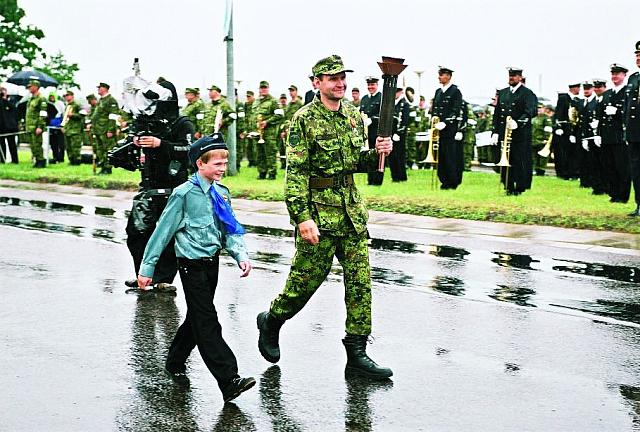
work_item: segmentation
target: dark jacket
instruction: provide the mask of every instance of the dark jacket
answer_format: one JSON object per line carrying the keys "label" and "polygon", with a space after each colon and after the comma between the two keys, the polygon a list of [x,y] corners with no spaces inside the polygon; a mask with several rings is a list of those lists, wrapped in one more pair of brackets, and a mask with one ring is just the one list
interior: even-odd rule
{"label": "dark jacket", "polygon": [[627,94],[626,97],[625,117],[626,135],[626,141],[640,142],[640,72],[635,72],[629,77],[626,89]]}
{"label": "dark jacket", "polygon": [[[603,145],[622,145],[624,142],[624,110],[626,103],[626,93],[624,88],[615,93],[612,88],[603,93],[603,99],[599,111],[599,130]],[[612,115],[605,114],[608,106],[613,106],[617,108],[616,114]]]}
{"label": "dark jacket", "polygon": [[457,86],[452,84],[443,94],[441,87],[436,90],[433,101],[432,116],[438,116],[441,122],[446,122],[446,127],[440,133],[440,138],[453,138],[458,131],[461,120],[462,96],[460,91]]}
{"label": "dark jacket", "polygon": [[17,132],[18,130],[18,124],[17,111],[16,106],[7,99],[0,99],[0,133]]}

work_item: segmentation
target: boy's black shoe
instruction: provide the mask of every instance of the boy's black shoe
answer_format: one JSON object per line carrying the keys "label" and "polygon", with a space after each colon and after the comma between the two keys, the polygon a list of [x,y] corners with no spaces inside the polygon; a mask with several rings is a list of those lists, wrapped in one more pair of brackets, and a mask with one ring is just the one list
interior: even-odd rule
{"label": "boy's black shoe", "polygon": [[186,373],[187,372],[182,371],[178,372],[173,372],[166,368],[165,369],[165,373],[170,377],[173,382],[181,387],[185,388],[189,388],[190,386],[190,381]]}
{"label": "boy's black shoe", "polygon": [[225,403],[230,401],[238,397],[242,393],[250,389],[256,384],[256,380],[252,377],[243,378],[237,377],[232,379],[230,383],[226,386],[223,392],[223,399]]}

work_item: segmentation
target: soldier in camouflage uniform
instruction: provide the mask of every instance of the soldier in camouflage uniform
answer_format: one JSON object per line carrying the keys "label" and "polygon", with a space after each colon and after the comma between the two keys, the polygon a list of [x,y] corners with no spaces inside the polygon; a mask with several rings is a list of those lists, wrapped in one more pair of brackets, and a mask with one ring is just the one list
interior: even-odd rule
{"label": "soldier in camouflage uniform", "polygon": [[248,90],[246,93],[246,101],[238,104],[238,123],[237,127],[238,141],[238,154],[237,159],[239,168],[242,157],[246,155],[248,162],[248,166],[252,167],[256,165],[255,158],[255,150],[257,129],[253,106],[255,101],[254,91]]}
{"label": "soldier in camouflage uniform", "polygon": [[188,117],[191,121],[193,123],[195,132],[194,137],[198,140],[202,135],[202,125],[206,110],[206,106],[199,95],[199,88],[185,88],[185,97],[188,103],[183,109],[181,115]]}
{"label": "soldier in camouflage uniform", "polygon": [[275,179],[277,171],[278,139],[279,126],[283,118],[284,112],[279,106],[277,100],[269,94],[269,83],[266,81],[261,81],[259,87],[260,98],[254,104],[255,117],[259,127],[262,138],[256,143],[256,159],[258,171],[258,179]]}
{"label": "soldier in camouflage uniform", "polygon": [[42,135],[45,130],[47,121],[47,110],[48,104],[46,98],[40,94],[40,82],[37,80],[31,80],[26,87],[31,94],[31,96],[27,103],[25,119],[25,125],[28,136],[31,151],[34,162],[33,168],[45,168],[46,162],[42,146]]}
{"label": "soldier in camouflage uniform", "polygon": [[[209,89],[209,96],[211,101],[206,110],[202,122],[202,135],[209,135],[215,132],[221,132],[226,139],[228,132],[228,128],[233,121],[238,117],[230,105],[221,94],[221,90],[218,86],[212,85]],[[215,125],[215,120],[217,116],[218,110],[220,110],[222,115],[221,125]]]}
{"label": "soldier in camouflage uniform", "polygon": [[96,152],[97,164],[101,169],[98,175],[107,175],[112,173],[112,167],[108,160],[107,154],[116,144],[117,122],[121,111],[115,98],[109,94],[109,85],[101,82],[98,86],[98,93],[101,97],[91,116],[91,129],[96,141]]}
{"label": "soldier in camouflage uniform", "polygon": [[477,120],[472,106],[465,101],[463,101],[463,105],[466,112],[466,122],[463,126],[463,137],[464,167],[464,171],[471,171],[471,167],[474,156],[474,149],[476,142],[476,132]]}
{"label": "soldier in camouflage uniform", "polygon": [[66,105],[61,125],[64,136],[67,149],[67,153],[70,165],[80,165],[80,152],[82,144],[82,135],[84,127],[84,117],[81,113],[81,107],[74,99],[74,94],[72,91],[68,90],[65,95]]}
{"label": "soldier in camouflage uniform", "polygon": [[85,111],[85,117],[84,121],[85,125],[83,139],[83,145],[87,145],[92,147],[94,157],[97,153],[96,145],[96,141],[91,130],[92,117],[95,112],[97,106],[98,100],[94,94],[89,94],[86,98],[89,105]]}
{"label": "soldier in camouflage uniform", "polygon": [[417,168],[416,161],[417,154],[416,141],[416,134],[421,131],[420,126],[419,107],[414,102],[414,89],[411,87],[407,87],[405,91],[406,97],[410,103],[409,114],[409,119],[407,127],[407,132],[405,140],[406,150],[406,165],[408,169],[412,169]]}
{"label": "soldier in camouflage uniform", "polygon": [[544,176],[548,161],[548,157],[543,157],[538,154],[539,151],[543,149],[546,143],[553,131],[553,120],[547,115],[544,104],[538,104],[537,116],[532,119],[532,154],[533,166],[535,174],[539,176]]}
{"label": "soldier in camouflage uniform", "polygon": [[287,146],[287,163],[285,199],[292,222],[296,227],[296,251],[284,290],[272,303],[269,310],[258,315],[259,349],[264,358],[275,363],[280,359],[279,330],[283,323],[300,311],[326,278],[331,268],[333,257],[337,257],[343,269],[347,315],[346,324],[346,336],[343,340],[347,353],[347,371],[377,379],[387,379],[393,372],[378,365],[366,355],[367,338],[371,331],[371,285],[367,238],[367,211],[353,180],[353,173],[377,169],[378,153],[389,154],[392,148],[391,139],[378,137],[375,149],[363,150],[365,139],[363,121],[357,108],[342,101],[346,87],[346,70],[339,56],[334,55],[319,61],[313,68],[314,79],[319,86],[320,96],[294,114],[290,125]]}

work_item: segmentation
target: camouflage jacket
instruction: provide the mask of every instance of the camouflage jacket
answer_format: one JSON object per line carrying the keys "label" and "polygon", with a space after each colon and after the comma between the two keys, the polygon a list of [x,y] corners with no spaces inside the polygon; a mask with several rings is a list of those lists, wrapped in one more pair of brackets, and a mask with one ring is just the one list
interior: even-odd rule
{"label": "camouflage jacket", "polygon": [[206,111],[206,106],[202,99],[198,98],[197,100],[188,103],[183,109],[182,114],[190,119],[194,126],[195,133],[199,132],[202,133],[202,129],[205,111]]}
{"label": "camouflage jacket", "polygon": [[81,134],[84,128],[84,116],[80,114],[81,108],[77,102],[73,101],[68,103],[63,114],[63,120],[61,125],[64,129],[64,134],[68,136]]}
{"label": "camouflage jacket", "polygon": [[293,116],[303,105],[302,101],[299,96],[295,101],[290,101],[284,109],[284,118],[281,125],[281,129],[286,132],[288,130],[291,120]]}
{"label": "camouflage jacket", "polygon": [[531,120],[532,126],[532,142],[534,145],[539,144],[545,144],[547,140],[551,133],[543,130],[546,126],[553,127],[553,122],[551,118],[545,114],[539,114]]}
{"label": "camouflage jacket", "polygon": [[276,99],[272,96],[268,94],[266,96],[257,98],[254,103],[253,109],[253,113],[255,121],[258,122],[258,116],[262,121],[266,121],[266,129],[277,128],[280,124],[284,116],[276,114],[276,110],[281,109]]}
{"label": "camouflage jacket", "polygon": [[28,100],[25,117],[25,126],[27,132],[34,132],[37,128],[41,128],[44,132],[47,122],[47,111],[48,103],[45,97],[39,94],[33,96]]}
{"label": "camouflage jacket", "polygon": [[360,233],[365,232],[368,214],[358,190],[353,183],[324,189],[311,189],[309,185],[310,178],[333,178],[338,181],[343,181],[345,175],[376,170],[378,158],[375,150],[364,150],[364,125],[358,109],[349,103],[343,103],[337,112],[330,111],[317,98],[296,112],[291,121],[287,142],[287,166],[285,180],[285,200],[291,220],[294,225],[313,219],[321,231],[340,236],[355,232]]}
{"label": "camouflage jacket", "polygon": [[235,113],[228,102],[222,97],[216,101],[213,101],[207,106],[201,128],[203,135],[209,135],[215,131],[215,118],[216,118],[218,109],[220,109],[222,114],[222,121],[219,130],[226,138],[226,132],[229,126],[235,120]]}
{"label": "camouflage jacket", "polygon": [[121,113],[121,111],[115,98],[112,95],[108,94],[101,98],[93,111],[92,109],[92,115],[91,122],[94,135],[104,134],[108,132],[116,133],[117,125],[117,121],[112,118],[108,118],[112,115],[119,117]]}
{"label": "camouflage jacket", "polygon": [[463,141],[467,144],[471,144],[475,145],[476,141],[477,122],[477,118],[472,108],[471,104],[465,104],[467,110],[466,121],[466,125],[463,129]]}
{"label": "camouflage jacket", "polygon": [[254,112],[254,103],[245,102],[238,104],[238,122],[237,129],[238,133],[244,133],[246,139],[246,134],[253,131],[257,131],[256,122]]}

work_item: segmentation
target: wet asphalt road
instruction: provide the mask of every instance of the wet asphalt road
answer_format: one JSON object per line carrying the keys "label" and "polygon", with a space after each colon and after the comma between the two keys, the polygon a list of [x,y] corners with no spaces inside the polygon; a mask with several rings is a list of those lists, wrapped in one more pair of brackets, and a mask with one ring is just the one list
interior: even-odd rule
{"label": "wet asphalt road", "polygon": [[300,431],[640,431],[640,271],[636,249],[589,248],[524,239],[441,235],[425,230],[396,234],[372,229],[371,256],[374,282],[374,340],[368,349],[375,361],[394,369],[393,382],[375,383],[344,378],[343,324],[345,319],[340,270],[337,266],[306,308],[284,326],[281,338],[282,361],[273,367],[258,354],[255,317],[283,287],[294,248],[285,218],[238,212],[249,231],[247,242],[256,268],[249,279],[241,279],[230,257],[223,256],[216,303],[226,338],[238,357],[241,374],[255,376],[259,385],[225,407],[215,383],[195,351],[189,362],[190,390],[176,387],[162,372],[165,352],[186,310],[182,294],[126,293],[123,280],[134,275],[124,239],[126,196],[101,197],[0,188],[0,275],[3,304],[0,314],[2,349],[0,353],[0,430],[101,431],[213,430]]}

